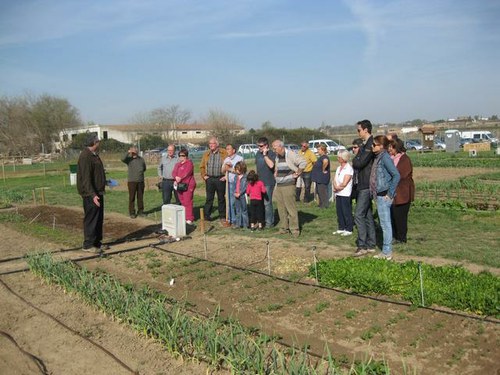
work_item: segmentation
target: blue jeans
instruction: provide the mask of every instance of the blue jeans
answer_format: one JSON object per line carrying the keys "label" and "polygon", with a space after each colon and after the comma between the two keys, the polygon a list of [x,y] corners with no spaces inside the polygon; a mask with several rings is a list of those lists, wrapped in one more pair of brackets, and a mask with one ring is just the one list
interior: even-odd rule
{"label": "blue jeans", "polygon": [[382,229],[383,235],[383,243],[382,252],[386,255],[392,254],[392,232],[391,213],[392,199],[387,199],[383,196],[377,196],[376,203],[377,201],[377,209],[380,225]]}
{"label": "blue jeans", "polygon": [[233,182],[229,182],[227,187],[228,191],[226,192],[228,203],[228,207],[227,209],[229,217],[225,219],[232,224],[237,224],[236,215],[235,201],[236,199],[234,196],[234,192],[236,189],[236,184]]}
{"label": "blue jeans", "polygon": [[273,227],[275,222],[274,214],[274,210],[272,202],[273,193],[274,191],[275,186],[274,184],[272,185],[265,185],[266,190],[268,199],[264,199],[265,219],[265,224],[267,228]]}
{"label": "blue jeans", "polygon": [[239,198],[233,197],[234,201],[235,211],[235,216],[233,224],[237,225],[239,227],[243,228],[247,228],[249,225],[248,208],[247,210],[246,194],[242,194]]}
{"label": "blue jeans", "polygon": [[363,189],[358,191],[357,195],[354,221],[358,230],[357,246],[364,249],[369,248],[373,249],[376,245],[376,240],[375,225],[371,205],[371,198],[369,189]]}

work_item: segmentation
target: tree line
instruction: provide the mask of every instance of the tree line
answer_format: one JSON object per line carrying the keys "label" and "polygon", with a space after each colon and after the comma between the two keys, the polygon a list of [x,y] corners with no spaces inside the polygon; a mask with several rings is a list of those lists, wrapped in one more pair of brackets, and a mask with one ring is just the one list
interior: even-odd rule
{"label": "tree line", "polygon": [[[66,129],[84,126],[78,110],[66,99],[47,94],[35,95],[26,94],[18,97],[0,97],[0,153],[4,155],[21,156],[54,152],[54,142],[59,141],[59,133]],[[201,121],[210,128],[210,136],[217,136],[223,144],[231,143],[235,145],[247,143],[256,143],[259,137],[266,137],[271,140],[281,139],[286,143],[297,143],[314,138],[327,138],[324,132],[304,127],[293,129],[273,126],[269,121],[263,123],[260,129],[251,129],[243,135],[238,130],[243,124],[235,116],[218,109],[211,109]],[[140,125],[146,125],[157,132],[161,132],[163,136],[149,134],[143,136],[140,140],[140,145],[142,150],[165,147],[170,143],[180,143],[176,129],[178,125],[190,123],[192,115],[190,111],[182,108],[178,105],[169,105],[135,115],[131,122]],[[112,152],[125,151],[130,145],[113,139],[103,140],[102,149]],[[72,140],[70,148],[78,150],[84,147],[86,135],[81,134]]]}

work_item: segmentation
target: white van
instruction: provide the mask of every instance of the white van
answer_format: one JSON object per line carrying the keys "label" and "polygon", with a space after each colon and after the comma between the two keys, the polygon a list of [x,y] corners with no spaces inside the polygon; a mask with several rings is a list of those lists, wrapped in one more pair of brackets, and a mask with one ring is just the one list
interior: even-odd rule
{"label": "white van", "polygon": [[497,145],[498,143],[498,139],[494,137],[490,131],[464,131],[460,132],[460,134],[461,139],[472,139],[475,143],[484,142],[489,142],[493,144],[493,145]]}
{"label": "white van", "polygon": [[317,151],[317,147],[321,144],[325,144],[327,147],[329,153],[332,154],[336,154],[338,151],[346,149],[343,145],[341,145],[330,139],[319,139],[315,140],[311,140],[309,142],[308,141],[309,147],[315,154],[319,153]]}
{"label": "white van", "polygon": [[255,144],[243,144],[239,146],[237,153],[243,156],[254,156],[258,151],[258,146]]}

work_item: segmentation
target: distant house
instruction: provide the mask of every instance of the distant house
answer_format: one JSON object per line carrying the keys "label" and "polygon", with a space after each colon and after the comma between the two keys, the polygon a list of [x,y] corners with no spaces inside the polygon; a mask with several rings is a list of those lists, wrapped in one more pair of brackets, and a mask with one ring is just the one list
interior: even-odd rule
{"label": "distant house", "polygon": [[[157,135],[169,140],[184,143],[199,143],[205,141],[211,134],[213,130],[212,126],[205,124],[192,123],[194,124],[180,124],[175,126],[175,129],[167,129],[152,125],[139,125],[135,124],[123,125],[90,125],[82,127],[65,129],[59,133],[59,142],[56,142],[56,147],[60,149],[69,145],[75,136],[84,133],[96,133],[100,139],[113,139],[125,143],[137,143],[144,135]],[[244,127],[237,125],[229,125],[230,130],[237,135],[246,133]]]}
{"label": "distant house", "polygon": [[401,133],[405,134],[417,132],[419,131],[419,128],[415,126],[416,127],[405,127],[401,128]]}

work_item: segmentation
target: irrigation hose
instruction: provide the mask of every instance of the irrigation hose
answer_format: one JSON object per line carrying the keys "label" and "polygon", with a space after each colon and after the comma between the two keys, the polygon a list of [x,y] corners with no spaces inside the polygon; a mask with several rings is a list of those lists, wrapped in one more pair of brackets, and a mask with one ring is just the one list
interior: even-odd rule
{"label": "irrigation hose", "polygon": [[33,361],[37,367],[43,375],[49,375],[50,373],[47,369],[44,363],[41,359],[34,355],[24,350],[15,340],[11,335],[3,331],[0,331],[0,335],[4,336],[5,337],[13,343],[19,351]]}
{"label": "irrigation hose", "polygon": [[67,325],[52,315],[44,311],[38,307],[34,305],[19,294],[12,290],[0,277],[0,283],[12,294],[29,306],[47,317],[63,327],[75,335],[91,344],[104,352],[116,362],[128,371],[133,374],[138,374],[138,372],[134,370],[127,365],[112,353],[108,350],[98,343],[82,335],[77,331]]}
{"label": "irrigation hose", "polygon": [[[156,238],[158,238],[158,234],[153,236],[139,237],[133,237],[129,239],[120,239],[113,241],[105,243],[103,244],[106,245],[111,246],[123,243],[133,242],[142,240],[146,240]],[[65,248],[48,252],[48,253],[53,254],[80,250],[83,248],[80,246],[78,247]],[[15,257],[0,259],[0,263],[4,263],[12,261],[24,259],[26,257],[26,253],[25,255]]]}
{"label": "irrigation hose", "polygon": [[[367,299],[379,302],[409,307],[413,306],[411,303],[391,300],[382,298],[360,294],[322,285],[317,285],[299,281],[294,281],[277,276],[271,275],[255,269],[247,269],[242,267],[211,260],[207,260],[189,255],[158,247],[162,244],[151,244],[150,246],[155,248],[163,252],[184,257],[212,263],[221,266],[230,268],[241,271],[250,272],[288,283],[295,284],[332,291],[343,294],[364,299]],[[500,324],[500,320],[464,314],[459,312],[449,311],[437,308],[425,306],[419,306],[419,308],[439,313],[443,313],[448,315],[460,317],[489,323]]]}

